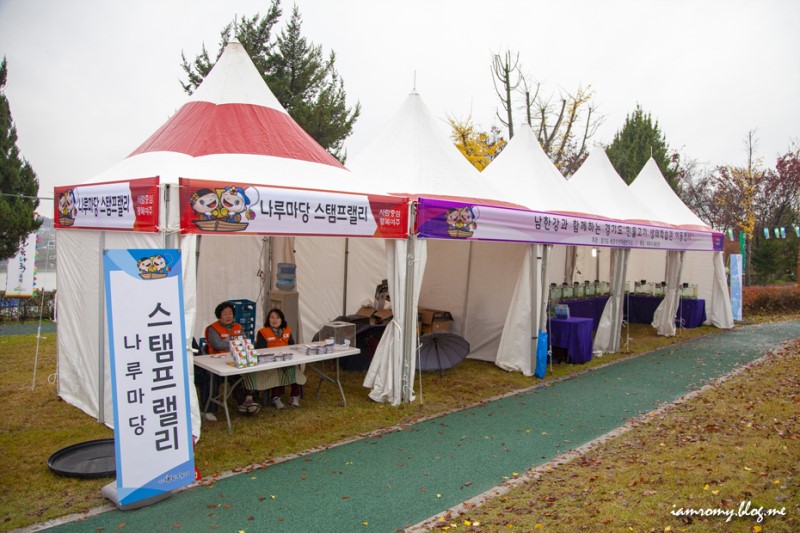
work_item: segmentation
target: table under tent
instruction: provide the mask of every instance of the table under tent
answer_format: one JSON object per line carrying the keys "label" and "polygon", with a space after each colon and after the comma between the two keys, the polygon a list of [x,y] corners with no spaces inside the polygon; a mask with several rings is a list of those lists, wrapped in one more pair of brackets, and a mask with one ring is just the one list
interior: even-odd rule
{"label": "table under tent", "polygon": [[[215,319],[211,312],[218,302],[238,297],[256,300],[266,284],[269,289],[267,249],[279,260],[278,247],[264,248],[276,236],[313,235],[339,240],[355,237],[365,240],[404,239],[407,234],[408,199],[367,194],[356,190],[354,176],[307,135],[280,106],[240,44],[232,41],[197,91],[170,119],[127,158],[85,184],[57,187],[56,226],[59,238],[58,259],[59,294],[58,395],[105,424],[113,425],[109,353],[103,294],[102,254],[104,249],[180,249],[184,279],[184,299],[187,346]],[[193,434],[199,437],[201,424],[194,387],[190,387]],[[315,297],[321,301],[328,297],[323,292]],[[337,309],[339,301],[324,304]]]}

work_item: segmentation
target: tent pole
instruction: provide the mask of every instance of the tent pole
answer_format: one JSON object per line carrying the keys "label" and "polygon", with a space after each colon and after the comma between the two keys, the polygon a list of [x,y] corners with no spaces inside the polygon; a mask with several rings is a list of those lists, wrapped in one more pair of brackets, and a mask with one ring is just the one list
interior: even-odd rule
{"label": "tent pole", "polygon": [[461,331],[460,333],[462,337],[466,338],[466,330],[468,307],[470,283],[471,268],[473,253],[473,241],[470,239],[469,244],[466,278],[465,295],[464,304],[462,310],[462,318]]}
{"label": "tent pole", "polygon": [[344,276],[343,284],[342,311],[341,315],[346,317],[347,313],[347,302],[348,280],[349,252],[349,238],[345,238],[344,263],[344,271],[343,278]]}
{"label": "tent pole", "polygon": [[403,344],[402,351],[403,363],[401,371],[401,402],[411,402],[411,389],[414,377],[410,371],[412,365],[415,352],[414,340],[416,332],[416,319],[417,311],[414,304],[414,272],[416,261],[416,207],[414,202],[409,202],[409,233],[407,241],[405,292],[405,302],[403,332]]}
{"label": "tent pole", "polygon": [[540,322],[541,318],[538,314],[539,308],[539,295],[537,279],[537,274],[541,266],[539,259],[539,244],[530,244],[529,250],[531,265],[529,276],[531,291],[531,313],[532,325],[531,350],[531,368],[533,372],[536,368],[537,356],[537,341],[541,324]]}
{"label": "tent pole", "polygon": [[[541,287],[542,292],[541,303],[541,308],[539,316],[539,332],[547,332],[547,323],[548,317],[547,310],[549,302],[549,295],[548,274],[549,254],[553,245],[543,245],[542,258]],[[547,336],[548,344],[548,357],[550,365],[550,370],[552,373],[552,353],[549,336]],[[538,346],[538,338],[537,343]]]}
{"label": "tent pole", "polygon": [[105,423],[104,403],[105,379],[104,352],[105,335],[104,326],[105,322],[104,311],[105,282],[104,275],[105,235],[105,231],[100,231],[99,242],[99,283],[98,306],[98,401],[98,422]]}

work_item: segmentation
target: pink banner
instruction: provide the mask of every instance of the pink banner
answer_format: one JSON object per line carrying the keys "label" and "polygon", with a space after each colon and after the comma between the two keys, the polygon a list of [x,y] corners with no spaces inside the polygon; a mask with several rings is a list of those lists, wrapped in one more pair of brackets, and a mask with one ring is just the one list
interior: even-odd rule
{"label": "pink banner", "polygon": [[466,239],[570,245],[583,246],[635,248],[669,250],[705,251],[722,251],[723,233],[688,230],[675,227],[661,227],[579,217],[474,204],[420,198],[417,217],[417,234],[422,238]]}

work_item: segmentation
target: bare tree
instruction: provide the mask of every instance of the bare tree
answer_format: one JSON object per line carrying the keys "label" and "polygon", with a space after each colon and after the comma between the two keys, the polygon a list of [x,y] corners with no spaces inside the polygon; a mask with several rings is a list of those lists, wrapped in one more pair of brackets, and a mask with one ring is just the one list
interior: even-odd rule
{"label": "bare tree", "polygon": [[593,102],[594,92],[590,86],[584,87],[579,85],[574,94],[562,92],[555,102],[553,96],[544,97],[541,93],[541,83],[532,82],[523,76],[523,86],[520,91],[524,98],[524,110],[529,124],[536,134],[544,150],[565,176],[571,176],[586,158],[589,139],[595,134],[604,119],[596,114],[597,107]]}
{"label": "bare tree", "polygon": [[509,140],[514,136],[513,124],[513,105],[512,94],[518,88],[520,83],[519,58],[519,52],[515,55],[512,62],[512,56],[510,51],[506,51],[504,56],[497,54],[492,54],[492,64],[491,69],[495,91],[500,99],[502,107],[505,111],[505,119],[498,111],[497,116],[501,123],[508,128],[509,136]]}

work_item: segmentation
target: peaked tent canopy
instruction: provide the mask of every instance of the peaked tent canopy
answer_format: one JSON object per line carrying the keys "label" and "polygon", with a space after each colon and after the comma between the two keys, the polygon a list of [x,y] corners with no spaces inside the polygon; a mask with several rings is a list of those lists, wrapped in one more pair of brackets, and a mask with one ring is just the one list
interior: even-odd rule
{"label": "peaked tent canopy", "polygon": [[499,199],[520,204],[534,211],[577,214],[592,217],[591,207],[574,191],[546,154],[528,125],[524,124],[518,127],[515,134],[496,159],[491,162],[480,175],[500,193]]}
{"label": "peaked tent canopy", "polygon": [[667,226],[652,210],[630,191],[626,183],[617,173],[604,150],[599,147],[593,149],[585,161],[570,179],[569,183],[573,191],[577,192],[590,207],[593,214],[608,218],[650,225]]}
{"label": "peaked tent canopy", "polygon": [[[386,243],[390,298],[394,309],[394,319],[377,349],[364,383],[372,399],[396,404],[413,399],[413,391],[416,317],[418,305],[450,311],[455,319],[451,330],[466,338],[471,346],[471,356],[494,360],[513,284],[497,282],[517,275],[516,260],[521,259],[522,248],[509,250],[504,244],[472,241],[418,239],[412,235],[407,241],[393,240]],[[371,192],[401,194],[419,199],[434,198],[474,204],[524,209],[521,205],[499,200],[501,195],[463,156],[449,139],[418,93],[412,92],[377,136],[348,164],[363,188],[372,187]],[[496,257],[504,252],[506,261],[498,262]],[[479,283],[474,280],[491,279],[494,283]]]}
{"label": "peaked tent canopy", "polygon": [[659,169],[655,160],[651,157],[634,180],[629,186],[630,190],[642,203],[646,203],[659,219],[677,226],[689,229],[695,229],[703,231],[713,231],[713,229],[704,222],[687,207],[670,186]]}
{"label": "peaked tent canopy", "polygon": [[162,183],[177,183],[179,177],[206,180],[236,180],[251,183],[285,185],[301,188],[348,190],[355,184],[349,171],[306,133],[288,114],[269,89],[242,45],[232,40],[225,48],[220,58],[189,100],[154,133],[125,159],[91,179],[93,183],[158,176]]}
{"label": "peaked tent canopy", "polygon": [[[702,287],[701,297],[706,300],[707,321],[719,328],[729,329],[733,327],[733,320],[731,304],[724,268],[723,252],[714,252],[710,261],[707,252],[686,252],[681,262],[679,282],[691,280]],[[643,202],[650,202],[651,208],[661,219],[681,228],[706,231],[714,231],[683,203],[667,182],[654,159],[651,157],[628,188]],[[674,330],[674,323],[663,321],[662,330]],[[668,253],[668,261],[675,261]],[[667,278],[671,274],[668,267]]]}
{"label": "peaked tent canopy", "polygon": [[[259,235],[202,235],[202,254],[196,234],[179,237],[179,179],[186,178],[226,183],[235,181],[280,187],[346,191],[355,189],[354,176],[323,149],[294,122],[276,100],[242,46],[232,41],[192,98],[158,130],[124,160],[81,185],[62,188],[96,190],[109,182],[127,183],[143,178],[159,180],[163,190],[149,197],[158,213],[157,232],[143,232],[134,225],[108,232],[103,222],[77,231],[59,227],[58,267],[60,316],[58,346],[59,373],[58,393],[64,400],[106,423],[113,423],[108,339],[106,335],[101,267],[103,248],[181,248],[183,264],[186,335],[200,337],[205,325],[214,321],[212,310],[220,301],[232,299],[260,300],[263,280],[260,274],[270,268],[265,259],[266,238]],[[199,435],[200,421],[196,398],[192,387],[192,419],[195,435]],[[363,276],[353,273],[356,286],[361,276],[372,291],[382,274]],[[318,293],[310,289],[309,299],[330,299],[325,285]],[[230,263],[219,258],[235,257],[236,268],[230,268]],[[317,287],[316,280],[308,279],[307,287]],[[312,260],[319,258],[320,253],[309,253]],[[300,274],[299,283],[306,282]]]}

